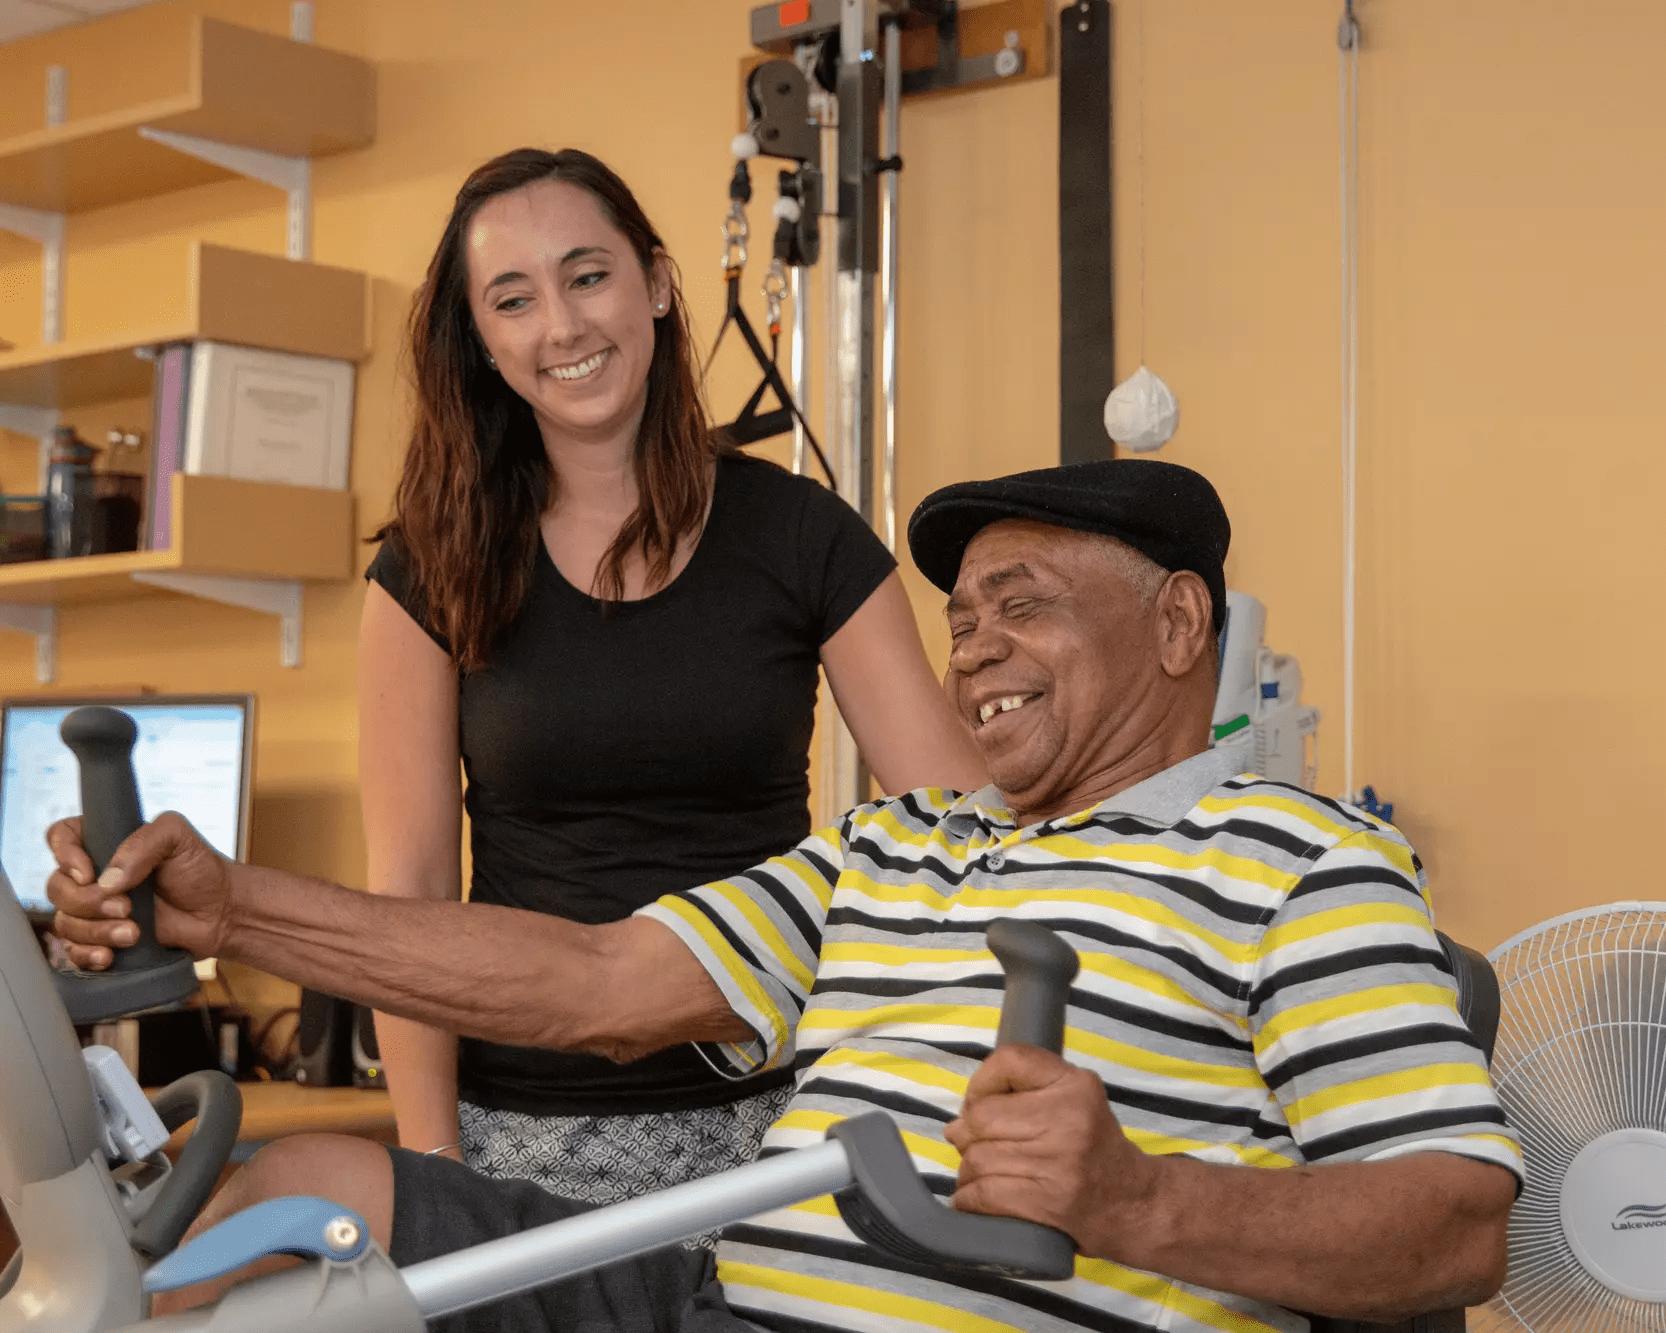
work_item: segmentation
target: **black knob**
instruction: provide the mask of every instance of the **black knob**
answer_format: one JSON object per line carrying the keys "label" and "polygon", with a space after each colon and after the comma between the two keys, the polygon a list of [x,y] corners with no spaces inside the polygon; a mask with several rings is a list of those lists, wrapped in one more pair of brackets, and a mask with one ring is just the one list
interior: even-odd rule
{"label": "black knob", "polygon": [[[75,709],[65,717],[60,729],[61,738],[79,761],[83,844],[98,874],[103,872],[119,845],[143,823],[132,759],[137,728],[130,715],[110,707],[91,706]],[[192,960],[183,951],[161,947],[155,940],[153,887],[148,879],[130,890],[131,916],[140,933],[135,945],[115,950],[113,963],[106,973],[63,976],[60,992],[75,1022],[94,1022],[182,1000],[194,994],[197,986]]]}
{"label": "black knob", "polygon": [[996,1044],[1026,1044],[1062,1054],[1065,1015],[1070,985],[1080,966],[1076,952],[1053,931],[1037,923],[1018,919],[1001,919],[991,924],[987,932],[988,944],[1007,976]]}

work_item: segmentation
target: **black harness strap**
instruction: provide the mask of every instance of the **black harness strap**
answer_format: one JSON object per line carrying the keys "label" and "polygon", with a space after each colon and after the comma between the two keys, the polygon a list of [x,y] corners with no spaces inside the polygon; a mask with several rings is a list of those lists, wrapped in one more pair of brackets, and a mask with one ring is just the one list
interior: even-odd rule
{"label": "black harness strap", "polygon": [[[837,479],[827,458],[780,373],[775,359],[766,353],[740,301],[740,269],[730,269],[726,275],[726,311],[707,361],[708,369],[730,325],[736,327],[762,373],[761,381],[734,421],[720,429],[738,445],[743,446],[788,433],[795,421],[803,428],[806,439],[826,476],[831,490],[838,491]],[[757,412],[765,393],[772,390],[779,406],[767,412]]]}

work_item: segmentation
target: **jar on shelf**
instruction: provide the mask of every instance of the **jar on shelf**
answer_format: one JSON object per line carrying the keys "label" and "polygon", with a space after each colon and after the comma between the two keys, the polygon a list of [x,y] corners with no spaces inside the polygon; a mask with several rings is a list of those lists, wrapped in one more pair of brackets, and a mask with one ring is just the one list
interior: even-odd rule
{"label": "jar on shelf", "polygon": [[47,521],[47,501],[44,495],[0,495],[0,564],[38,561],[48,558]]}
{"label": "jar on shelf", "polygon": [[138,549],[145,479],[141,473],[102,471],[94,474],[93,483],[94,494],[90,538],[90,553],[97,554],[133,551]]}
{"label": "jar on shelf", "polygon": [[79,438],[74,427],[65,425],[54,428],[47,478],[47,527],[49,555],[54,559],[92,553],[93,516],[95,491],[93,463],[100,451],[98,447]]}

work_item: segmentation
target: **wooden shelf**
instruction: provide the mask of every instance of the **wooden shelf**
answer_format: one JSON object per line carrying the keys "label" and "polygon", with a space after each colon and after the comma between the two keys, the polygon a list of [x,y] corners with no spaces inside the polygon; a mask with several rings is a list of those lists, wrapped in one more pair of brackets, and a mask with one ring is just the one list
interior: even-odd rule
{"label": "wooden shelf", "polygon": [[375,78],[373,67],[354,57],[199,16],[189,25],[190,54],[180,92],[119,110],[0,140],[0,202],[58,213],[76,213],[233,177],[234,173],[143,138],[141,128],[164,130],[289,157],[315,158],[367,146],[374,138]]}
{"label": "wooden shelf", "polygon": [[37,682],[51,684],[56,674],[58,619],[62,607],[97,602],[118,602],[159,591],[194,597],[264,613],[279,620],[279,664],[290,668],[300,665],[304,581],[346,579],[352,570],[352,498],[350,492],[274,485],[226,478],[176,475],[173,479],[174,542],[168,550],[125,553],[0,566],[0,627],[30,634],[35,638]]}
{"label": "wooden shelf", "polygon": [[170,342],[206,339],[359,362],[369,355],[369,280],[354,271],[237,250],[193,241],[185,278],[186,298],[174,319],[141,330],[0,352],[0,403],[47,408],[67,408],[150,393],[153,367],[136,352]]}
{"label": "wooden shelf", "polygon": [[168,550],[132,552],[0,565],[0,603],[15,605],[62,605],[120,600],[161,590],[145,583],[143,575],[196,575],[246,580],[319,581],[347,579],[353,572],[352,495],[345,491],[285,486],[220,477],[176,474],[173,479],[173,543]]}

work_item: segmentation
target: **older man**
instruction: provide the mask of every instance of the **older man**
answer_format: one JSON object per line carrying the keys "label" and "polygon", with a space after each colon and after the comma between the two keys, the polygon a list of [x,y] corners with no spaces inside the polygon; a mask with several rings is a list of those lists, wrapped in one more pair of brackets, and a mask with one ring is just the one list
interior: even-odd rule
{"label": "older man", "polygon": [[[478,1327],[726,1329],[1295,1329],[1295,1309],[1368,1319],[1483,1300],[1502,1280],[1504,1226],[1521,1163],[1440,960],[1416,858],[1397,831],[1351,808],[1242,773],[1208,744],[1229,525],[1212,488],[1196,473],[1160,462],[1115,460],[939,490],[914,513],[909,544],[924,574],[947,591],[952,648],[945,686],[988,761],[994,785],[970,795],[928,790],[862,806],[785,855],[728,880],[669,895],[625,922],[593,928],[504,909],[384,898],[220,860],[176,818],[135,833],[96,886],[72,825],[57,828],[59,931],[83,965],[102,964],[128,925],[101,917],[152,864],[159,868],[158,936],[198,954],[234,958],[385,1010],[494,1040],[629,1057],[682,1041],[735,1072],[793,1062],[797,1089],[765,1152],[817,1142],[838,1119],[881,1106],[897,1120],[918,1169],[960,1208],[1043,1221],[1073,1236],[1080,1257],[1072,1280],[1038,1283],[925,1271],[861,1244],[821,1199],[729,1229],[711,1261],[673,1250],[484,1309]],[[260,1161],[210,1209],[214,1218],[272,1192],[310,1189],[360,1206],[402,1264],[577,1210],[523,1183],[485,1181],[452,1162],[315,1138]],[[1064,1059],[1028,1047],[991,1051],[1001,988],[983,933],[1003,915],[1045,922],[1079,950]]]}

